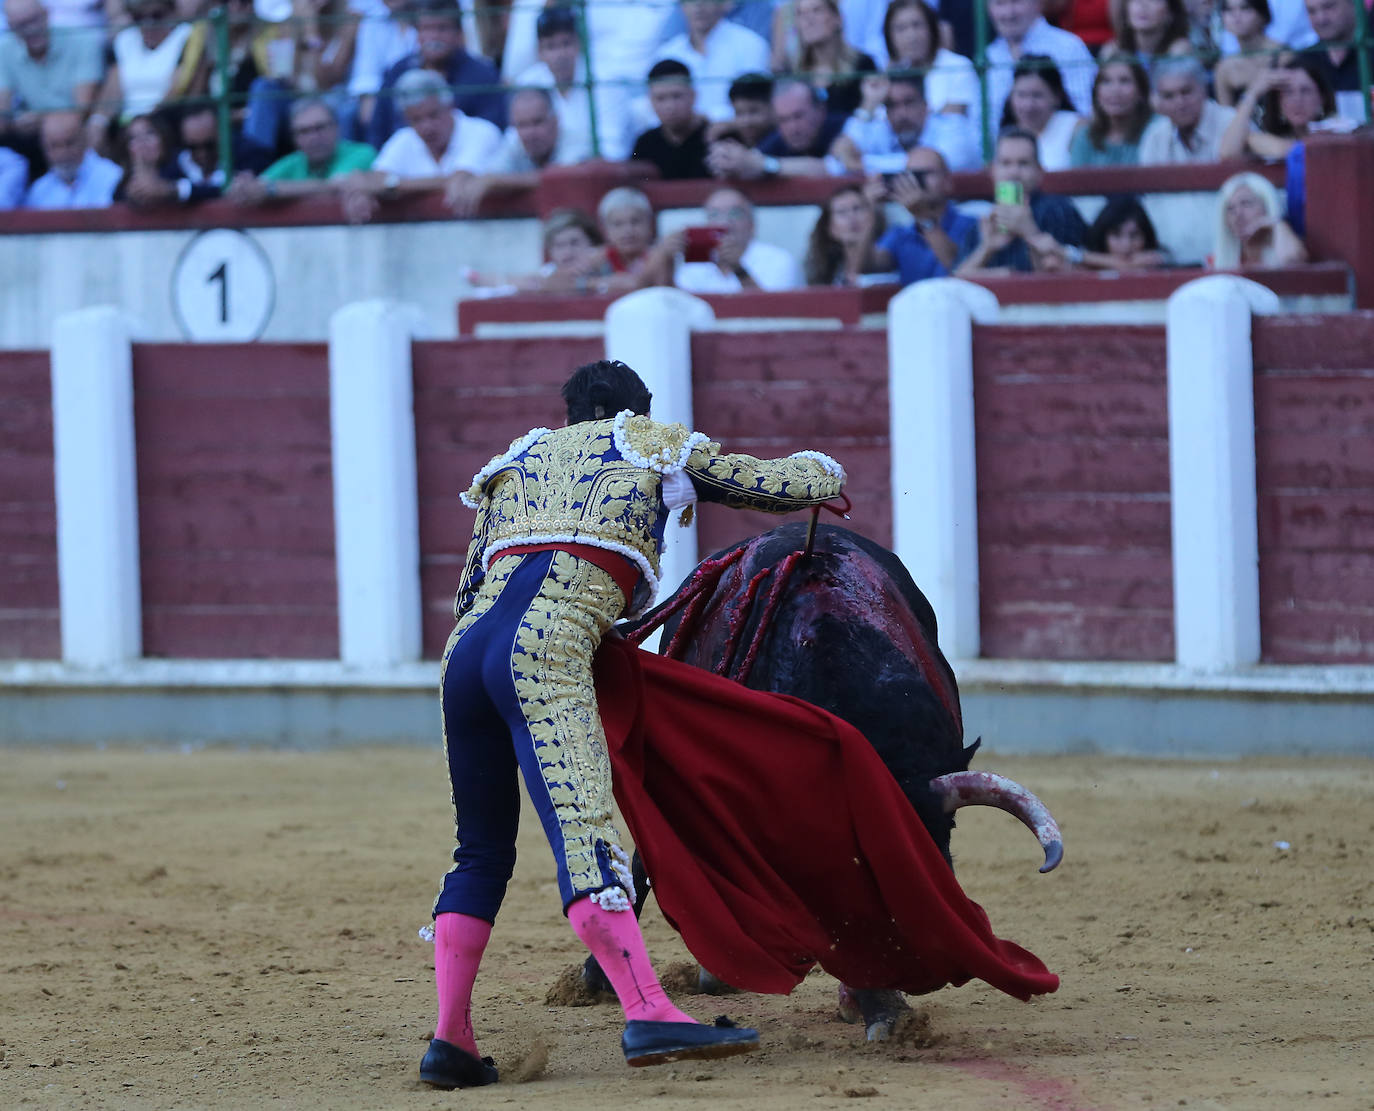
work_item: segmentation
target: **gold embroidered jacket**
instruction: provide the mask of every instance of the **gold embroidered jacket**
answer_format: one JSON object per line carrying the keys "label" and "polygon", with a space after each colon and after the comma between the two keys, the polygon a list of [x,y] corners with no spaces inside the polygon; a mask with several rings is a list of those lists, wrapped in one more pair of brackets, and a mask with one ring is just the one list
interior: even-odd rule
{"label": "gold embroidered jacket", "polygon": [[665,524],[671,511],[699,500],[780,513],[816,505],[840,494],[846,475],[837,462],[818,452],[800,452],[783,459],[763,460],[740,454],[722,454],[720,445],[680,424],[665,424],[625,411],[608,420],[581,423],[555,430],[536,427],[479,471],[461,500],[479,511],[454,611],[459,616],[468,608],[492,558],[506,548],[534,543],[578,543],[615,551],[629,559],[643,572],[628,611],[634,617],[648,608],[656,595]]}

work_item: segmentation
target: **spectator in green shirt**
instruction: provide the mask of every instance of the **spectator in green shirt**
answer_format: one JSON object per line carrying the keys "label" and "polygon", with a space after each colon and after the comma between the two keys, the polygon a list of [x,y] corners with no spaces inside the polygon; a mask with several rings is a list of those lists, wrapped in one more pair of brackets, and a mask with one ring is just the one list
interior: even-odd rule
{"label": "spectator in green shirt", "polygon": [[230,198],[242,204],[259,204],[275,198],[294,198],[337,192],[344,178],[355,172],[369,170],[375,156],[375,150],[367,144],[340,139],[340,130],[334,109],[321,97],[305,97],[292,104],[290,116],[291,133],[298,149],[270,165],[258,177],[245,172],[236,176],[228,192]]}

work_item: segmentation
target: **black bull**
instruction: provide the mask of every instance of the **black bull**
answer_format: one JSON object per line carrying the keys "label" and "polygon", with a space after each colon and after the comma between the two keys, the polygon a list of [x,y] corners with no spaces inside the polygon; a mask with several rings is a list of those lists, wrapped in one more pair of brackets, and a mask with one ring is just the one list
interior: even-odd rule
{"label": "black bull", "polygon": [[[809,551],[807,522],[787,524],[709,557],[675,595],[624,632],[633,641],[662,622],[661,653],[760,689],[788,694],[828,710],[857,728],[870,742],[903,791],[947,861],[956,808],[972,804],[994,805],[1013,813],[1035,832],[1045,849],[1044,872],[1058,864],[1062,851],[1059,833],[1048,811],[1030,792],[1002,776],[967,770],[979,742],[965,747],[957,681],[938,644],[936,614],[894,552],[842,527],[817,525]],[[871,1036],[884,1036],[882,1012],[900,1004],[896,993],[857,993]]]}

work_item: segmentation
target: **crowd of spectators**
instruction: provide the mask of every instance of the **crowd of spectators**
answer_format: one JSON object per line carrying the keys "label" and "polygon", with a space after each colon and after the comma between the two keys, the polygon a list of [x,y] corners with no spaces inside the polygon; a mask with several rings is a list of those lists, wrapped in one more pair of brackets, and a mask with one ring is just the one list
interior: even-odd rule
{"label": "crowd of spectators", "polygon": [[[657,282],[710,292],[1019,271],[1136,268],[1170,263],[1146,207],[1131,197],[1110,198],[1090,228],[1069,199],[1040,191],[1043,173],[1075,167],[1284,160],[1300,165],[1304,140],[1320,131],[1351,130],[1366,120],[1354,0],[986,0],[987,47],[979,74],[975,4],[951,0],[598,0],[491,0],[465,12],[461,0],[223,0],[54,0],[4,0],[0,42],[0,207],[173,206],[223,196],[245,206],[329,194],[349,222],[364,222],[394,198],[432,191],[461,219],[476,215],[487,197],[534,189],[543,170],[601,159],[642,163],[661,179],[713,179],[720,186],[705,202],[706,255],[681,232],[658,239],[650,202],[638,189],[614,189],[595,216],[559,211],[546,226],[546,266],[532,275],[472,274],[474,283],[494,288],[614,291]],[[1239,173],[1217,195],[1214,264],[1289,262],[1303,255],[1280,198],[1261,175]],[[802,260],[756,239],[752,205],[734,184],[773,177],[841,178],[818,218]],[[950,173],[986,168],[994,181],[996,203],[969,210],[950,198]]]}

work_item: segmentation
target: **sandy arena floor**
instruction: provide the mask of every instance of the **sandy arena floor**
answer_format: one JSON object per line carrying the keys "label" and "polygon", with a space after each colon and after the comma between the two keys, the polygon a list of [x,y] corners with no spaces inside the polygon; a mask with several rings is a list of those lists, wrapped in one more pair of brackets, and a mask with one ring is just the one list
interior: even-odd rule
{"label": "sandy arena floor", "polygon": [[[0,765],[0,1108],[530,1108],[589,1111],[625,1106],[784,1109],[856,1107],[1071,1109],[1100,1108],[1374,1108],[1374,765],[1363,763],[1160,763],[1105,759],[979,759],[977,766],[1017,777],[1048,801],[1066,833],[1066,861],[1056,874],[1038,876],[1039,850],[1027,832],[1000,811],[964,812],[954,843],[961,879],[1001,933],[1035,950],[1064,979],[1059,993],[1027,1006],[977,984],[913,1001],[919,1016],[902,1040],[868,1047],[860,1029],[834,1020],[835,982],[816,972],[790,997],[683,997],[683,1006],[705,1019],[724,1012],[763,1031],[763,1051],[723,1062],[628,1070],[619,1056],[620,1012],[613,1006],[548,1006],[549,991],[581,955],[558,910],[547,850],[527,815],[518,871],[477,987],[478,1037],[503,1070],[493,1088],[441,1094],[415,1076],[433,1018],[431,949],[416,938],[450,847],[447,790],[439,752],[401,749],[321,753],[2,751]],[[688,954],[654,909],[645,926],[659,968],[682,979]]]}

